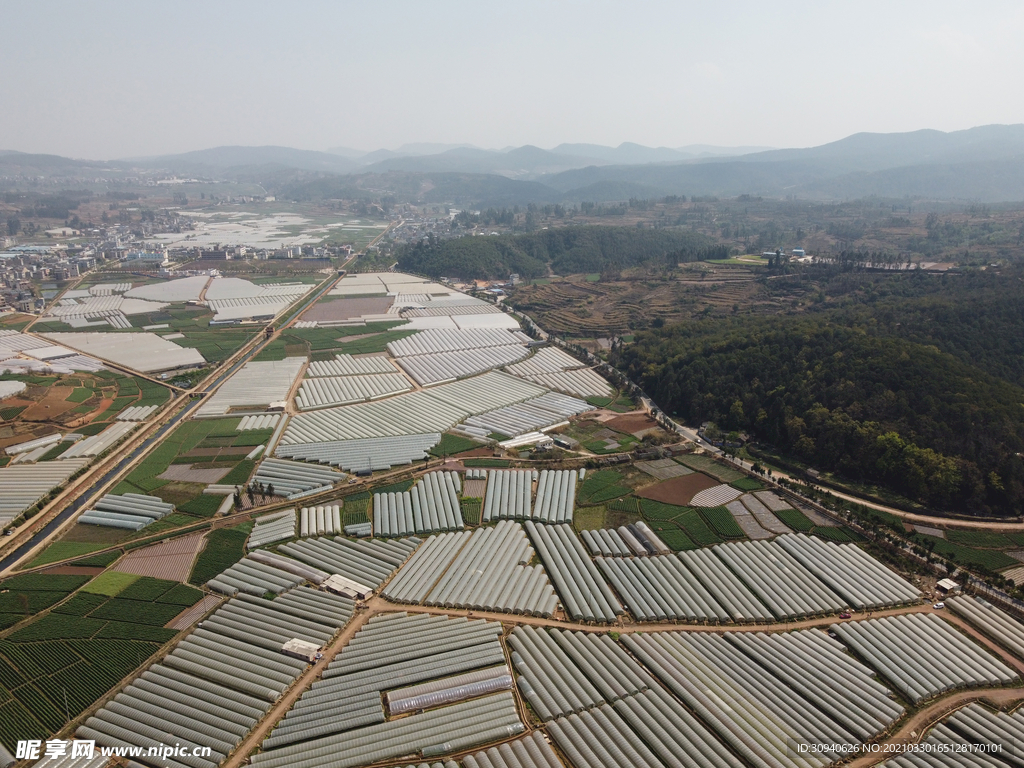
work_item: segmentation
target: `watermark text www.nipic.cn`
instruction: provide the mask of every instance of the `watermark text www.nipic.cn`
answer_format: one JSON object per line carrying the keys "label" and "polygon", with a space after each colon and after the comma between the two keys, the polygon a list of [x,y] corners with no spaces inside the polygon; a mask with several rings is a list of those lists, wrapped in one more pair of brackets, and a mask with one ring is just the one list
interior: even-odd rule
{"label": "watermark text www.nipic.cn", "polygon": [[101,747],[97,750],[94,740],[68,740],[52,739],[47,741],[35,740],[22,740],[17,743],[16,758],[34,760],[67,757],[93,758],[97,752],[103,757],[150,757],[163,758],[188,756],[199,757],[210,757],[212,751],[210,747],[176,744],[172,746],[162,744],[146,748],[130,746],[110,747]]}

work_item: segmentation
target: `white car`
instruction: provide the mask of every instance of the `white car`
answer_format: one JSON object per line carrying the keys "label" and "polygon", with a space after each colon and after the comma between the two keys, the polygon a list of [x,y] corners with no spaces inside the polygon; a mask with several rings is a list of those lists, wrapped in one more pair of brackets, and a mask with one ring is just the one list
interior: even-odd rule
{"label": "white car", "polygon": [[938,602],[933,605],[933,609],[940,610],[945,608],[945,603],[943,602]]}

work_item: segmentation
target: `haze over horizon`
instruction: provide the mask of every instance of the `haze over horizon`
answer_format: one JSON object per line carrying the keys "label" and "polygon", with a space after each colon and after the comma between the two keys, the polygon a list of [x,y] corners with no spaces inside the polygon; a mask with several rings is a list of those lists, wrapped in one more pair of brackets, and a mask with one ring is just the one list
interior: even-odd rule
{"label": "haze over horizon", "polygon": [[5,24],[13,33],[0,51],[0,99],[9,118],[0,131],[0,148],[99,160],[170,154],[223,145],[276,145],[322,151],[341,146],[367,151],[425,142],[497,148],[530,144],[549,149],[564,142],[679,147],[693,144],[807,147],[837,140],[856,132],[951,131],[987,124],[1024,122],[1024,102],[1007,75],[1024,70],[1024,6],[1010,1],[967,7],[948,2],[862,3],[845,9],[790,1],[781,9],[744,1],[726,7],[658,2],[625,6],[608,2],[487,6],[452,0],[439,5],[306,3],[298,6],[259,3],[177,4],[173,15],[156,6],[87,2],[66,6],[48,2],[5,3]]}

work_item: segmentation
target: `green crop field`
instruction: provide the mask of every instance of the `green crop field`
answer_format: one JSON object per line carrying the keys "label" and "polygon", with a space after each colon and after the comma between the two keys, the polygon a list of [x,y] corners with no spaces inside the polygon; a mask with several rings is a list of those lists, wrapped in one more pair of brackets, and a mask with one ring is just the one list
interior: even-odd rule
{"label": "green crop field", "polygon": [[687,509],[684,513],[676,518],[673,522],[681,528],[696,545],[704,547],[723,542],[724,538],[715,533],[696,509]]}
{"label": "green crop field", "polygon": [[478,499],[469,499],[465,498],[460,501],[460,507],[464,522],[468,525],[478,525],[481,519],[482,505],[482,500]]}
{"label": "green crop field", "polygon": [[578,500],[582,504],[598,504],[627,496],[631,493],[631,488],[622,484],[623,480],[622,475],[614,470],[601,470],[587,474],[577,493]]}
{"label": "green crop field", "polygon": [[913,539],[920,544],[932,546],[936,554],[953,560],[957,563],[967,566],[976,566],[993,572],[1020,564],[1016,559],[1000,551],[988,549],[976,549],[943,539],[922,534],[914,534]]}
{"label": "green crop field", "polygon": [[698,455],[688,454],[675,457],[676,461],[692,469],[708,474],[723,483],[733,483],[747,477],[744,473],[726,466],[705,455]]}
{"label": "green crop field", "polygon": [[76,387],[67,398],[68,401],[78,403],[83,403],[94,395],[94,391],[92,389],[84,387]]}
{"label": "green crop field", "polygon": [[[204,465],[227,461],[213,465],[232,468],[219,482],[230,485],[244,485],[255,467],[254,461],[244,459],[244,447],[228,456],[217,457],[199,456],[192,458],[184,455],[199,447],[221,447],[221,440],[227,447],[246,433],[237,431],[240,418],[185,421],[162,441],[113,491],[118,494],[133,492],[159,496],[170,503],[174,503],[181,514],[190,515],[192,519],[211,517],[221,502],[219,497],[203,496],[201,484],[174,482],[158,477],[173,464],[186,463]],[[188,519],[183,520],[178,516],[169,516],[145,528],[143,534],[169,527],[172,518],[180,524],[187,524]]]}
{"label": "green crop field", "polygon": [[446,433],[442,435],[440,442],[428,451],[431,455],[439,457],[449,456],[466,451],[481,447],[481,444],[471,439]]}
{"label": "green crop field", "polygon": [[845,527],[825,526],[817,526],[813,529],[812,534],[833,542],[842,543],[859,541],[862,537],[853,531]]}
{"label": "green crop field", "polygon": [[245,554],[244,545],[248,535],[248,529],[244,527],[216,529],[208,534],[206,546],[198,556],[189,579],[190,584],[201,585],[222,572],[242,558]]}
{"label": "green crop field", "polygon": [[[639,516],[641,513],[641,507],[638,499],[634,497],[628,497],[623,499],[619,499],[611,502],[606,507],[611,511],[621,512]],[[659,502],[653,502],[656,504]]]}
{"label": "green crop field", "polygon": [[945,531],[947,540],[953,543],[977,548],[990,549],[1009,549],[1015,546],[1015,542],[1005,535],[994,531],[976,530],[957,530],[953,529]]}
{"label": "green crop field", "polygon": [[644,518],[650,521],[656,520],[660,521],[665,520],[672,520],[681,515],[690,509],[689,507],[679,506],[644,498],[639,500],[640,510]]}
{"label": "green crop field", "polygon": [[773,513],[786,525],[796,531],[806,533],[810,532],[814,526],[813,522],[805,515],[798,510],[792,509],[786,509]]}
{"label": "green crop field", "polygon": [[105,545],[88,543],[57,541],[50,545],[32,561],[29,567],[35,567],[88,554],[98,549],[102,549]]}
{"label": "green crop field", "polygon": [[140,577],[133,574],[120,573],[115,571],[108,571],[98,576],[85,586],[82,591],[94,594],[102,595],[108,597],[113,597],[117,595]]}
{"label": "green crop field", "polygon": [[764,488],[764,485],[756,479],[748,477],[744,477],[729,483],[734,488],[747,492],[760,490]]}
{"label": "green crop field", "polygon": [[70,565],[85,567],[107,567],[116,561],[123,553],[118,549],[93,555],[73,561]]}
{"label": "green crop field", "polygon": [[703,517],[717,534],[728,539],[737,539],[746,537],[743,531],[738,524],[730,511],[724,506],[702,509],[701,512]]}
{"label": "green crop field", "polygon": [[[114,584],[115,580],[98,578],[88,586],[100,585],[106,592],[121,591],[120,597],[81,590],[48,614],[34,619],[0,641],[0,741],[7,745],[26,738],[45,739],[64,726],[68,717],[75,718],[178,634],[161,626],[202,597],[199,591],[172,582],[132,577],[133,584]],[[80,586],[87,577],[70,577],[51,574],[29,574],[4,581],[4,587],[19,587],[31,594],[67,596],[67,589]],[[39,606],[53,598],[36,601]],[[51,592],[37,589],[47,585]],[[153,595],[164,602],[153,602]],[[16,595],[15,589],[5,594]]]}
{"label": "green crop field", "polygon": [[690,537],[687,533],[675,525],[669,523],[667,524],[651,525],[651,527],[662,541],[669,547],[676,551],[684,551],[698,548],[698,546]]}
{"label": "green crop field", "polygon": [[472,468],[507,468],[510,464],[509,460],[485,458],[472,458],[463,460],[464,466]]}

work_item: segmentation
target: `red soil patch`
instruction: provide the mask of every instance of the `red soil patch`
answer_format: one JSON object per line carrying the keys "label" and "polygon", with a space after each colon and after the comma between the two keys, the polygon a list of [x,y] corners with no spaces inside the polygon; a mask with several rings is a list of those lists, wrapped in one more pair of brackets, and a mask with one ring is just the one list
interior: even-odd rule
{"label": "red soil patch", "polygon": [[493,448],[481,447],[455,454],[457,458],[489,457],[489,458],[494,457]]}
{"label": "red soil patch", "polygon": [[720,485],[719,481],[698,472],[673,478],[644,488],[635,492],[635,495],[670,504],[682,506],[687,506],[695,495],[701,491]]}
{"label": "red soil patch", "polygon": [[643,414],[630,414],[616,417],[612,419],[605,421],[604,425],[620,432],[631,434],[654,428],[658,426],[654,420]]}
{"label": "red soil patch", "polygon": [[47,569],[42,573],[60,575],[83,575],[94,576],[103,572],[106,568],[100,567],[74,566],[68,565]]}
{"label": "red soil patch", "polygon": [[24,421],[50,421],[78,406],[78,403],[67,400],[75,388],[54,385],[48,388],[47,395],[20,414],[20,419]]}

